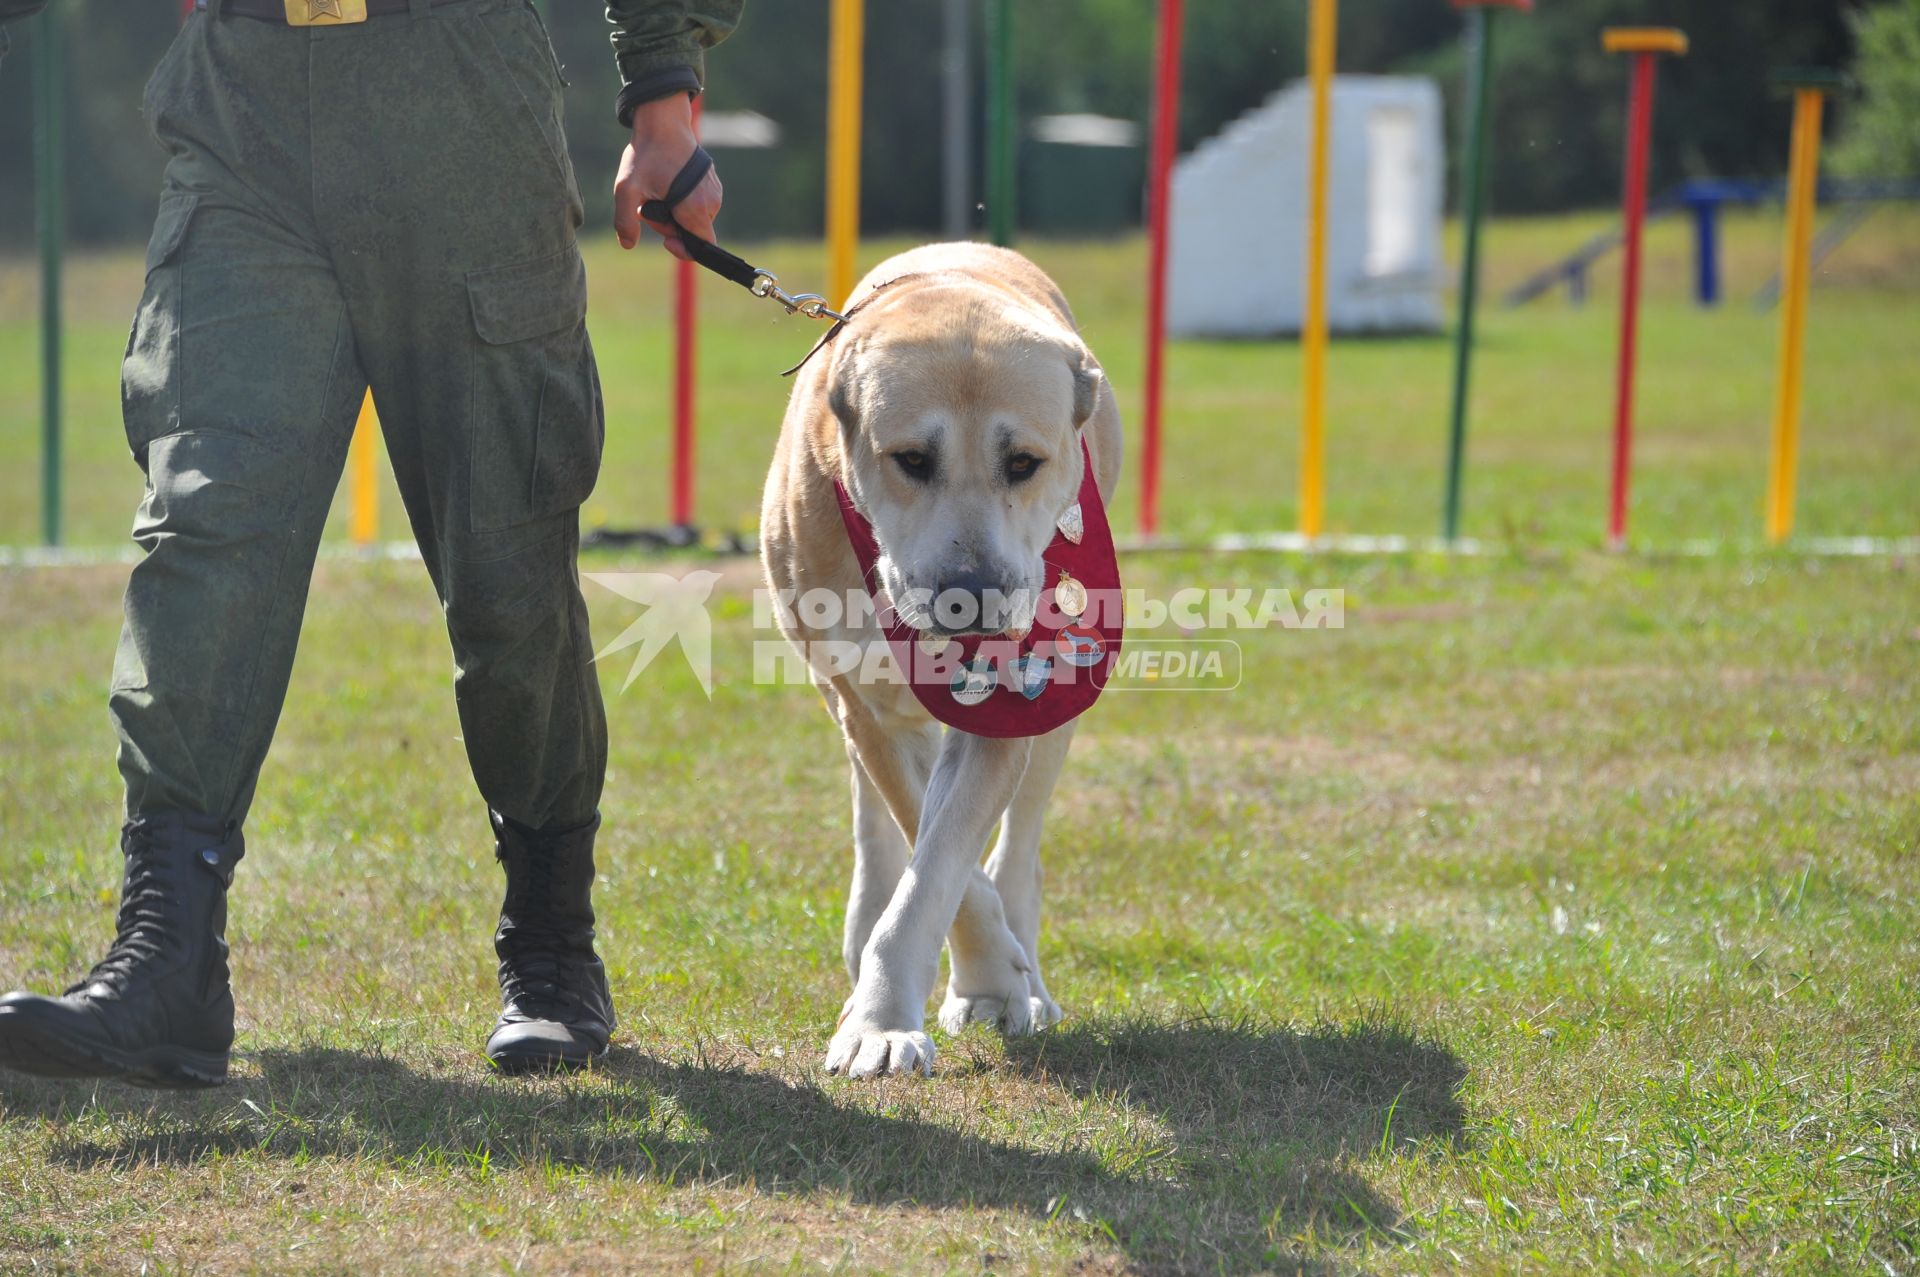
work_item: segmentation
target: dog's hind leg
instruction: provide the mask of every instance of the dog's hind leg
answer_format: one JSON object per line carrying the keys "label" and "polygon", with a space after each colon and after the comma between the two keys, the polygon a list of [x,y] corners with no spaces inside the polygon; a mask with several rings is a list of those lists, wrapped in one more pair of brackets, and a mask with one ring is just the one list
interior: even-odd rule
{"label": "dog's hind leg", "polygon": [[[1071,744],[1075,724],[1069,724],[1035,740],[1025,773],[1002,819],[998,839],[986,866],[985,876],[991,880],[1008,926],[1025,952],[1030,1003],[1030,1029],[1039,1030],[1058,1022],[1063,1014],[1043,983],[1038,951],[1042,875],[1040,847],[1045,814]],[[955,976],[941,1013],[941,1022],[952,1031],[969,1020],[983,1018],[963,992],[958,976],[962,966],[956,961]]]}

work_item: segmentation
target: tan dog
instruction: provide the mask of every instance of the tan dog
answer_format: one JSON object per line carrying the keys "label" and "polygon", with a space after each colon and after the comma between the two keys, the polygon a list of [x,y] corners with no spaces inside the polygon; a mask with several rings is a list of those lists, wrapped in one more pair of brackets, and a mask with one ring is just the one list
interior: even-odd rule
{"label": "tan dog", "polygon": [[[875,529],[883,587],[917,629],[992,632],[1028,621],[999,601],[1036,595],[1044,583],[1041,556],[1082,481],[1084,433],[1103,498],[1112,494],[1121,463],[1121,423],[1113,395],[1058,290],[1044,273],[1017,252],[957,242],[917,248],[880,264],[854,291],[858,314],[798,374],[764,494],[761,537],[768,582],[779,598],[822,589],[838,600],[859,595],[864,583],[837,504],[837,478]],[[940,1021],[950,1032],[978,1020],[1015,1035],[1053,1024],[1061,1016],[1042,979],[1038,955],[1041,822],[1071,741],[1072,723],[1038,738],[993,739],[941,728],[905,685],[838,673],[814,656],[824,646],[887,644],[869,613],[814,627],[782,610],[782,630],[812,661],[813,677],[843,731],[852,771],[855,864],[842,949],[853,988],[828,1051],[827,1068],[857,1076],[931,1070],[934,1049],[922,1026],[945,938],[952,970]],[[983,870],[979,860],[997,821],[999,837]],[[939,618],[912,601],[937,597]]]}

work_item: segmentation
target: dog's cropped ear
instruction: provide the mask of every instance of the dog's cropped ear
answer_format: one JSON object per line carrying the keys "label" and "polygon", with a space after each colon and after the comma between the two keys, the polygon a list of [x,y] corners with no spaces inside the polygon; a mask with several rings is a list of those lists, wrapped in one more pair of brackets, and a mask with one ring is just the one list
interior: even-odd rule
{"label": "dog's cropped ear", "polygon": [[827,376],[827,403],[844,431],[850,433],[859,429],[862,413],[863,399],[861,347],[863,343],[861,336],[851,331],[843,330],[832,346]]}
{"label": "dog's cropped ear", "polygon": [[1085,345],[1075,340],[1068,348],[1068,356],[1074,379],[1073,423],[1076,429],[1083,428],[1094,412],[1105,380],[1103,372]]}

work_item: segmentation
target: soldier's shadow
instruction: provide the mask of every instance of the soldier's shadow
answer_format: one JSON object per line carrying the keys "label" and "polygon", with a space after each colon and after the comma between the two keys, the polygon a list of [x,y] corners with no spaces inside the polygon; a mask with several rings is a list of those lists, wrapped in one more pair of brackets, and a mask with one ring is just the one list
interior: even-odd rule
{"label": "soldier's shadow", "polygon": [[219,1091],[158,1099],[125,1089],[0,1079],[0,1113],[61,1119],[94,1104],[139,1120],[82,1124],[56,1137],[51,1156],[73,1168],[116,1168],[237,1156],[377,1158],[412,1166],[562,1166],[589,1174],[617,1172],[667,1183],[749,1182],[768,1195],[828,1193],[867,1203],[1004,1208],[1093,1224],[1146,1269],[1242,1272],[1276,1265],[1299,1267],[1287,1239],[1309,1226],[1321,1237],[1404,1231],[1399,1211],[1363,1178],[1364,1163],[1389,1148],[1432,1147],[1462,1141],[1464,1117],[1456,1094],[1465,1072],[1452,1053],[1395,1025],[1360,1024],[1305,1032],[1209,1020],[1195,1022],[1109,1021],[1067,1026],[1012,1044],[1003,1062],[989,1048],[943,1052],[943,1066],[957,1078],[979,1069],[1006,1071],[1114,1115],[1126,1135],[1119,1149],[1044,1151],[922,1119],[871,1111],[862,1086],[807,1073],[797,1080],[747,1068],[664,1062],[617,1049],[599,1079],[575,1085],[423,1071],[392,1058],[319,1047],[252,1054],[256,1072]]}

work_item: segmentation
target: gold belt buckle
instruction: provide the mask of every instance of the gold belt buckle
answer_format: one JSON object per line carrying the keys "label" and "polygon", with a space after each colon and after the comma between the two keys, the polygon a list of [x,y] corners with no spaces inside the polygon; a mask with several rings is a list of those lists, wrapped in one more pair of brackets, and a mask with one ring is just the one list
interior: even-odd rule
{"label": "gold belt buckle", "polygon": [[290,26],[305,27],[352,24],[365,22],[368,16],[366,0],[284,0],[287,21]]}

